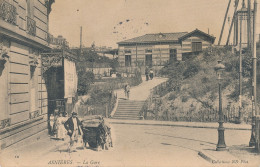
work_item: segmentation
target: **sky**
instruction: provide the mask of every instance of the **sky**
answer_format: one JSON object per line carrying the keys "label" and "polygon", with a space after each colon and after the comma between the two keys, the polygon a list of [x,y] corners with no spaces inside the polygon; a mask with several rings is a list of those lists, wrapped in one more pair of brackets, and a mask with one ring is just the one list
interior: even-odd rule
{"label": "sky", "polygon": [[[72,0],[56,0],[52,7],[52,11],[50,15],[49,29],[51,34],[55,36],[61,35],[66,38],[72,47],[78,47],[80,44],[80,26],[82,26],[83,32],[82,39],[83,45],[89,47],[93,42],[97,46],[104,46],[117,48],[117,42],[150,33],[191,32],[197,28],[216,37],[215,45],[216,43],[217,45],[228,2],[228,0]],[[222,44],[226,43],[229,26],[229,24],[227,20],[222,39]],[[234,5],[233,0],[232,1],[228,15],[231,19],[233,15]],[[259,22],[257,25],[259,31],[260,29]],[[240,1],[239,8],[241,8],[241,0]],[[258,13],[260,12],[259,6],[258,8]],[[259,19],[260,15],[258,14]]]}

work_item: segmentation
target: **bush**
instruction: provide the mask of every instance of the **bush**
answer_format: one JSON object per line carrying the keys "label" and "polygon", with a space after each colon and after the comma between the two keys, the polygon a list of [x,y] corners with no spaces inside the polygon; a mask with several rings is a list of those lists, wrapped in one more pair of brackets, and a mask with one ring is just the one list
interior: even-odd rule
{"label": "bush", "polygon": [[188,78],[195,76],[199,71],[200,67],[200,65],[196,63],[197,64],[192,64],[189,66],[187,68],[183,73],[183,75],[185,79]]}
{"label": "bush", "polygon": [[182,102],[187,102],[189,98],[187,97],[189,96],[183,96],[182,98]]}
{"label": "bush", "polygon": [[176,97],[175,93],[171,93],[168,98],[168,100],[172,100],[176,99]]}
{"label": "bush", "polygon": [[208,83],[209,82],[209,78],[207,77],[203,77],[201,80],[202,83]]}
{"label": "bush", "polygon": [[95,79],[93,72],[86,72],[81,70],[81,71],[78,72],[78,95],[86,95],[90,89],[90,85],[94,82],[94,77]]}

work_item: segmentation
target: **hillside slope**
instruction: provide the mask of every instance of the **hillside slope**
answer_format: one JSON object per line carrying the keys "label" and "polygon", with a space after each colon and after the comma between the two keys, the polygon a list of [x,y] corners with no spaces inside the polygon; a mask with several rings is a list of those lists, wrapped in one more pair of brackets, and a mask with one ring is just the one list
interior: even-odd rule
{"label": "hillside slope", "polygon": [[[226,65],[226,69],[223,75],[222,86],[222,94],[223,104],[222,104],[225,117],[231,117],[233,114],[233,122],[238,115],[239,101],[238,103],[239,91],[239,52],[232,54],[230,47],[222,48],[212,47],[214,48],[209,48],[202,53],[197,55],[191,55],[184,60],[186,61],[169,64],[160,71],[160,75],[170,77],[169,81],[167,94],[160,94],[160,100],[157,100],[155,106],[159,106],[152,112],[148,112],[147,119],[170,120],[173,121],[216,121],[218,114],[218,83],[216,73],[214,70],[215,65],[217,64],[217,60],[222,60],[222,64]],[[243,56],[243,89],[242,104],[243,108],[242,111],[245,122],[249,120],[251,115],[251,84],[252,59],[249,53],[245,53]],[[259,48],[258,50],[258,56],[259,54]]]}

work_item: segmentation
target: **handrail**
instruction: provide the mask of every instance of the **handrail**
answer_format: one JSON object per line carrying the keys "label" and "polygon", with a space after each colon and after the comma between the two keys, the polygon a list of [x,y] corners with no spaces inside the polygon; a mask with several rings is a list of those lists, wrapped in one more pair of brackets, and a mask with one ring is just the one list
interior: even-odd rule
{"label": "handrail", "polygon": [[116,96],[116,102],[114,107],[110,115],[110,117],[113,117],[117,109],[118,105],[118,100],[119,102],[118,96]]}

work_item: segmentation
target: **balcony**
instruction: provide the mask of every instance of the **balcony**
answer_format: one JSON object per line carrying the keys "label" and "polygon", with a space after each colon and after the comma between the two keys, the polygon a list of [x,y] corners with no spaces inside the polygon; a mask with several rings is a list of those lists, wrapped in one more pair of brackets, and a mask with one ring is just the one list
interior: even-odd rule
{"label": "balcony", "polygon": [[7,22],[8,22],[14,25],[18,25],[16,24],[17,22],[17,11],[16,7],[12,5],[4,0],[0,0],[0,17]]}
{"label": "balcony", "polygon": [[33,36],[37,35],[36,34],[36,22],[31,18],[27,16],[26,19],[27,17],[27,33]]}

